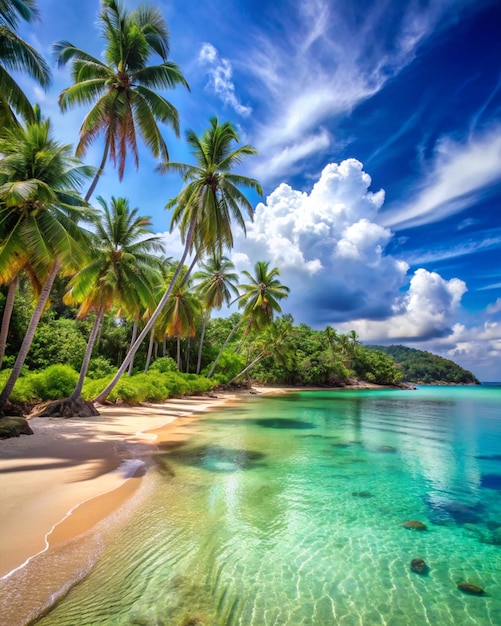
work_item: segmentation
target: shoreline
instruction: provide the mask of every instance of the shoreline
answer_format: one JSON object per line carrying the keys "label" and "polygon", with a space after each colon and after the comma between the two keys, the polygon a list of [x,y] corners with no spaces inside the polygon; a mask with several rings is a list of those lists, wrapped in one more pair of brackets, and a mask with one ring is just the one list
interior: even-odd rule
{"label": "shoreline", "polygon": [[[42,614],[92,568],[99,557],[103,537],[119,524],[122,517],[128,515],[148,488],[148,471],[158,444],[186,440],[196,431],[196,423],[208,412],[238,404],[251,397],[309,390],[304,388],[276,387],[256,387],[244,390],[219,392],[214,396],[191,396],[132,407],[126,405],[98,407],[101,415],[87,418],[33,418],[29,420],[34,433],[0,441],[0,488],[2,495],[0,514],[0,610],[11,626],[23,626]],[[30,594],[18,594],[19,588],[30,588]]]}
{"label": "shoreline", "polygon": [[[148,458],[155,450],[157,443],[179,437],[175,431],[187,417],[190,423],[199,415],[244,398],[242,393],[221,393],[217,397],[197,396],[169,400],[160,404],[145,403],[140,406],[103,406],[99,408],[101,415],[88,418],[30,418],[29,423],[35,435],[25,435],[0,441],[0,491],[2,495],[2,506],[0,510],[0,581],[7,579],[13,572],[23,567],[32,559],[51,548],[86,532],[111,512],[106,504],[106,499],[128,482],[136,482],[138,488],[148,464]],[[116,509],[132,494],[128,494],[116,502]],[[92,502],[99,498],[100,504],[94,503],[93,512],[89,513]],[[81,515],[83,507],[87,510],[85,515]]]}
{"label": "shoreline", "polygon": [[[214,396],[192,396],[168,400],[163,403],[129,407],[124,405],[99,407],[101,415],[88,418],[31,418],[29,422],[35,434],[0,440],[0,490],[2,494],[0,518],[0,613],[10,626],[24,626],[41,616],[87,574],[98,560],[104,546],[113,536],[113,531],[131,515],[148,490],[148,468],[154,464],[150,457],[157,451],[157,444],[187,439],[193,431],[194,424],[208,412],[240,403],[250,396],[250,390],[232,392],[221,392]],[[287,390],[276,388],[254,388],[251,394],[280,393]],[[29,593],[20,593],[19,589],[30,589]]]}

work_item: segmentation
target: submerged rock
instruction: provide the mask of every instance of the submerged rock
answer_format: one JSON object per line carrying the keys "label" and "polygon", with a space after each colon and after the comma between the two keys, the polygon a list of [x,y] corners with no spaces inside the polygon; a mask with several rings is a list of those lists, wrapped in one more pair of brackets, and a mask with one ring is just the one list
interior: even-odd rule
{"label": "submerged rock", "polygon": [[457,588],[461,591],[468,594],[473,595],[484,595],[485,593],[484,589],[470,582],[465,581],[457,584]]}
{"label": "submerged rock", "polygon": [[423,522],[415,520],[411,520],[404,522],[402,525],[403,527],[408,529],[422,531],[427,530],[427,527]]}
{"label": "submerged rock", "polygon": [[388,445],[378,446],[378,451],[383,452],[389,453],[393,453],[397,451],[397,449],[393,446]]}
{"label": "submerged rock", "polygon": [[428,567],[424,560],[420,558],[416,558],[411,561],[411,566],[410,566],[412,571],[419,574],[425,574],[427,573],[429,568]]}

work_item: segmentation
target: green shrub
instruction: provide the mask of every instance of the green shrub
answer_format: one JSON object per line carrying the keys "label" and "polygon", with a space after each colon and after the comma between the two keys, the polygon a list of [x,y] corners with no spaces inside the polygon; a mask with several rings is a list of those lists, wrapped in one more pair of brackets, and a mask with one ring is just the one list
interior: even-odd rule
{"label": "green shrub", "polygon": [[19,377],[15,384],[14,388],[11,394],[11,400],[15,402],[21,402],[34,403],[42,401],[33,383],[36,374],[30,373],[26,375]]}
{"label": "green shrub", "polygon": [[61,399],[69,396],[75,388],[78,378],[78,374],[73,368],[68,365],[61,365],[58,364],[50,366],[44,370],[27,376],[28,380],[27,382],[31,382],[32,387],[38,398],[42,401],[48,400]]}
{"label": "green shrub", "polygon": [[149,371],[153,370],[158,371],[163,373],[170,372],[177,372],[178,368],[175,360],[170,357],[162,357],[155,360],[150,366]]}
{"label": "green shrub", "polygon": [[116,373],[117,368],[112,365],[109,360],[104,357],[100,356],[96,356],[90,360],[90,361],[86,377],[94,380],[103,378]]}
{"label": "green shrub", "polygon": [[[82,397],[86,400],[91,400],[97,396],[107,385],[112,379],[112,375],[97,379],[92,379],[86,378],[83,387],[82,393]],[[111,400],[117,398],[113,391],[108,398]]]}

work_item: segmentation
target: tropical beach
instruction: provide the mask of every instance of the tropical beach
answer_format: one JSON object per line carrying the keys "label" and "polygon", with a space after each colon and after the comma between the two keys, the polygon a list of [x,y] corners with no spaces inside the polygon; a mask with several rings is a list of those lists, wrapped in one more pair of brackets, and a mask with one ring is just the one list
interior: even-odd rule
{"label": "tropical beach", "polygon": [[501,624],[501,383],[501,349],[501,296],[499,202],[501,159],[500,6],[488,0],[444,0],[438,3],[331,2],[327,0],[256,2],[99,0],[71,4],[60,0],[4,0],[0,1],[0,619],[7,626],[494,626]]}
{"label": "tropical beach", "polygon": [[[26,558],[47,549],[1,581],[2,614],[8,625],[25,624],[39,615],[40,625],[161,623],[210,625],[300,623],[384,624],[396,620],[400,623],[495,625],[500,614],[499,496],[496,469],[501,433],[496,417],[500,386],[491,388],[354,389],[230,395],[226,398],[194,398],[132,409],[105,408],[102,417],[83,420],[32,419],[38,434],[2,442],[2,466],[15,471],[2,474],[2,494],[5,487],[15,510],[2,510],[2,524],[14,534],[13,541],[2,545],[15,569]],[[461,582],[481,591],[473,596],[456,588]],[[411,561],[421,559],[424,569],[413,571]],[[413,413],[412,427],[406,415]]]}
{"label": "tropical beach", "polygon": [[0,489],[2,493],[0,553],[1,600],[3,616],[10,615],[8,624],[25,623],[18,596],[12,596],[8,579],[20,569],[28,578],[32,560],[45,552],[50,561],[51,552],[92,530],[94,526],[118,510],[138,489],[149,464],[149,457],[157,445],[164,441],[176,441],[185,436],[183,424],[198,420],[207,412],[239,401],[239,393],[223,393],[210,397],[195,397],[176,399],[160,404],[135,407],[100,407],[101,415],[96,417],[65,420],[46,418],[35,418],[29,421],[35,435],[0,441]]}

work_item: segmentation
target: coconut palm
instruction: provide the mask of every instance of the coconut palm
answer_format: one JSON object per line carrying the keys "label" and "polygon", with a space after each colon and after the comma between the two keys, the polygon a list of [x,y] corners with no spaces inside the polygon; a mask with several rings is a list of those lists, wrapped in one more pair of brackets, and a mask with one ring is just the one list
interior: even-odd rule
{"label": "coconut palm", "polygon": [[272,323],[275,313],[281,313],[279,301],[287,297],[290,289],[279,281],[278,277],[281,271],[276,267],[269,270],[269,262],[257,261],[254,268],[254,277],[247,270],[242,273],[249,279],[249,283],[239,285],[240,295],[238,299],[238,306],[244,310],[239,322],[233,327],[220,350],[208,374],[208,379],[212,376],[220,357],[233,335],[243,323],[247,323],[246,335],[253,329],[260,330]]}
{"label": "coconut palm", "polygon": [[202,299],[204,308],[202,320],[202,326],[199,347],[196,373],[200,374],[203,344],[207,322],[213,309],[221,309],[223,303],[229,305],[232,297],[238,297],[239,292],[237,286],[238,274],[234,272],[235,266],[228,257],[214,255],[205,262],[201,264],[201,269],[193,277],[198,281],[197,290]]}
{"label": "coconut palm", "polygon": [[200,310],[200,302],[191,291],[189,281],[181,280],[179,285],[175,287],[163,310],[158,319],[156,326],[160,329],[162,333],[169,337],[175,337],[177,346],[176,357],[178,369],[182,371],[181,354],[181,338],[193,338],[196,333],[196,328],[195,319]]}
{"label": "coconut palm", "polygon": [[26,121],[34,121],[33,109],[27,97],[9,72],[24,72],[34,79],[44,88],[49,85],[51,76],[48,64],[39,53],[26,42],[18,36],[16,32],[20,19],[30,22],[39,18],[35,0],[0,0],[0,127],[5,127],[17,122],[15,113],[21,115]]}
{"label": "coconut palm", "polygon": [[[91,143],[100,135],[104,135],[104,149],[103,156],[95,177],[86,195],[86,201],[91,197],[109,157],[118,168],[119,180],[123,179],[127,153],[130,149],[137,169],[139,163],[137,133],[141,136],[153,155],[166,161],[169,157],[167,146],[160,132],[158,123],[168,124],[179,137],[178,112],[172,104],[154,90],[172,88],[179,84],[189,87],[179,67],[167,59],[169,51],[169,33],[167,25],[158,9],[145,3],[129,13],[119,0],[102,0],[99,21],[106,47],[103,60],[95,58],[67,41],[57,41],[53,48],[60,66],[72,61],[72,76],[74,83],[60,94],[59,103],[62,111],[79,104],[93,105],[81,125],[77,156],[83,156]],[[161,63],[155,65],[148,65],[151,55],[159,55]]]}
{"label": "coconut palm", "polygon": [[253,344],[252,347],[257,353],[249,364],[238,374],[231,380],[229,384],[234,383],[243,376],[265,358],[272,357],[276,365],[285,365],[289,364],[291,356],[294,350],[293,337],[293,329],[292,318],[289,316],[285,316],[269,323],[264,331]]}
{"label": "coconut palm", "polygon": [[104,315],[117,305],[125,311],[136,310],[139,303],[142,307],[152,306],[153,298],[153,289],[160,279],[160,259],[153,253],[164,251],[159,236],[152,235],[150,218],[138,216],[138,209],[130,209],[128,199],[112,197],[110,205],[101,197],[97,198],[103,212],[95,220],[95,233],[92,240],[92,251],[86,264],[73,276],[68,285],[68,291],[64,299],[67,304],[81,304],[77,316],[80,318],[85,317],[91,312],[95,312],[95,320],[91,331],[76,387],[69,398],[51,403],[38,415],[76,415],[85,416],[96,413],[94,408],[82,400],[81,395],[96,338]]}
{"label": "coconut palm", "polygon": [[23,365],[41,315],[47,303],[54,280],[61,270],[74,270],[84,256],[84,250],[88,243],[85,231],[78,224],[83,219],[90,219],[91,210],[85,207],[77,190],[93,172],[92,168],[81,165],[78,159],[71,156],[71,147],[57,143],[51,136],[50,120],[40,120],[23,126],[14,126],[0,134],[0,196],[0,232],[3,236],[0,246],[0,282],[7,283],[13,278],[13,267],[19,270],[25,265],[24,261],[28,256],[30,270],[43,286],[11,374],[0,396],[0,412],[4,408]]}
{"label": "coconut palm", "polygon": [[257,153],[249,144],[234,149],[234,144],[240,141],[237,132],[230,123],[219,124],[217,118],[212,118],[209,127],[199,138],[192,131],[188,131],[187,138],[198,164],[195,166],[177,163],[166,163],[161,167],[166,171],[176,171],[182,173],[187,186],[167,205],[174,208],[171,229],[179,225],[184,249],[170,283],[152,316],[135,342],[113,380],[95,400],[103,401],[121,377],[130,360],[156,320],[169,298],[183,268],[188,254],[193,251],[196,258],[207,252],[221,251],[224,246],[231,247],[233,243],[231,228],[232,217],[245,231],[245,224],[242,209],[252,218],[252,206],[239,188],[244,187],[255,189],[258,193],[262,193],[261,187],[256,180],[232,173],[232,169],[246,157]]}

